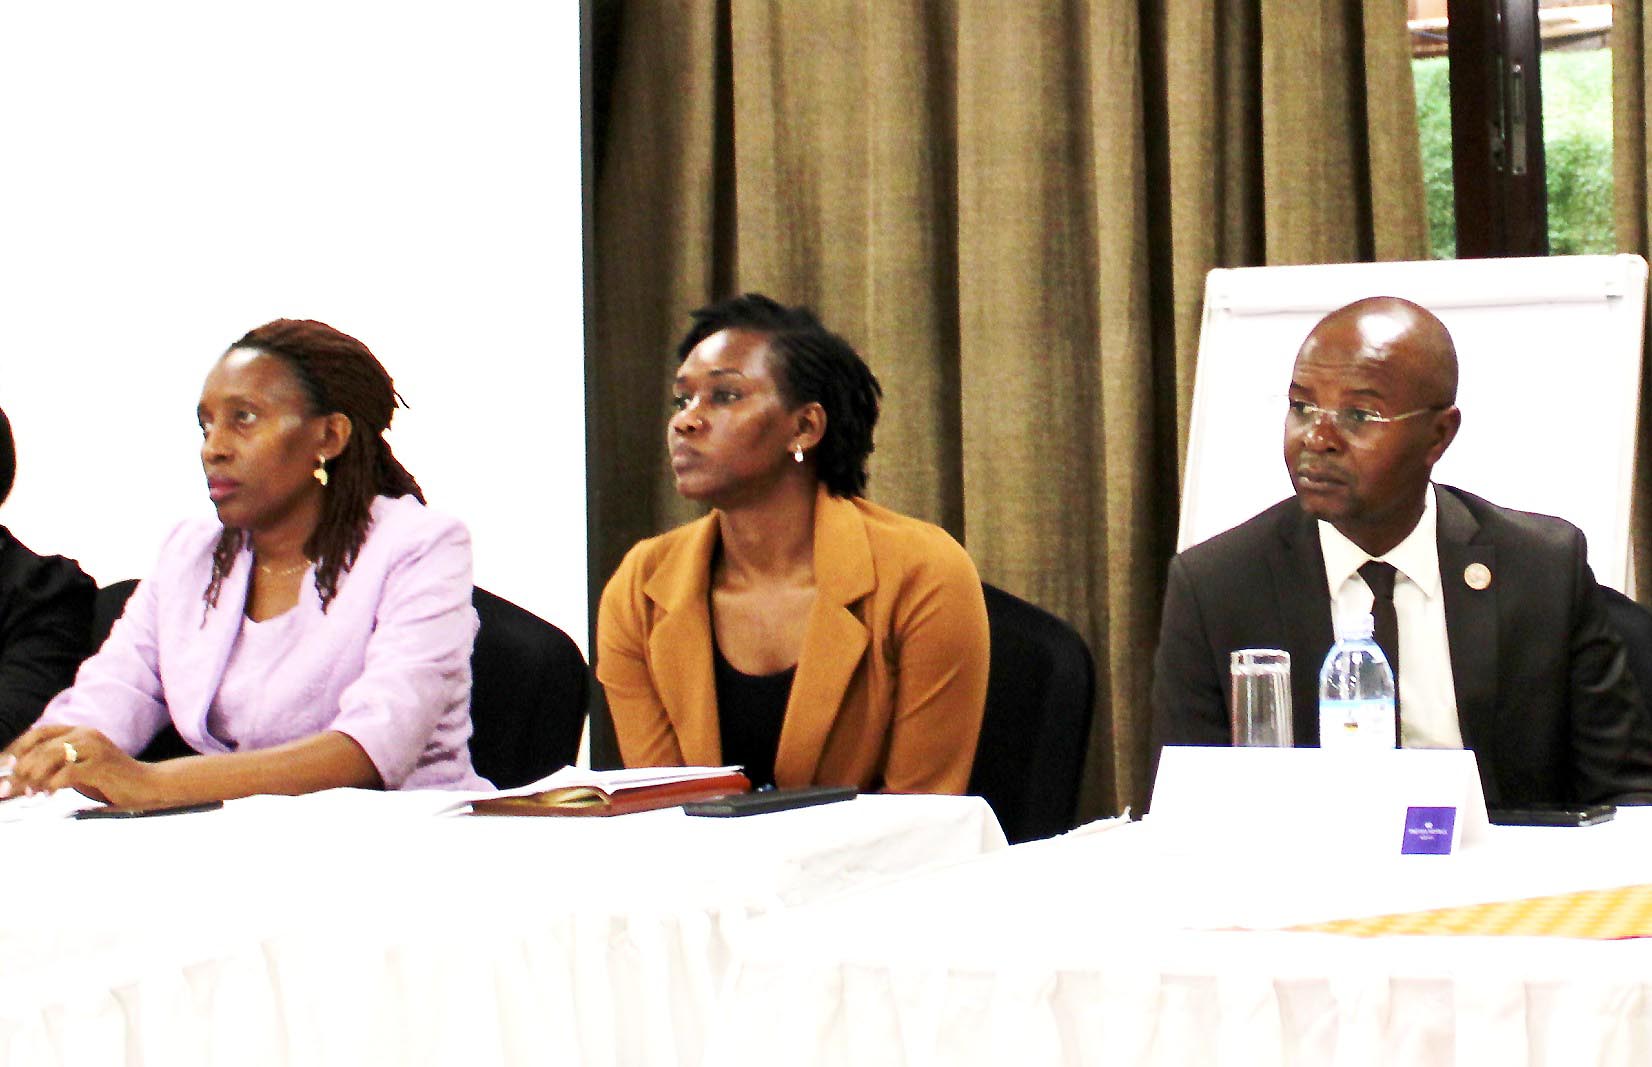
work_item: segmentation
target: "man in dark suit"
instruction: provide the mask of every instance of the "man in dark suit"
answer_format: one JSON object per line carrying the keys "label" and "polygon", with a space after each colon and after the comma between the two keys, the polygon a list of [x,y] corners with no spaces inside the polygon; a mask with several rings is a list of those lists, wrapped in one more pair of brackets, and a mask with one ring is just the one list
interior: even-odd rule
{"label": "man in dark suit", "polygon": [[1477,756],[1488,803],[1495,805],[1652,800],[1652,742],[1620,640],[1608,623],[1601,593],[1586,562],[1583,534],[1564,520],[1500,508],[1468,493],[1431,483],[1431,471],[1459,431],[1456,354],[1447,329],[1428,311],[1405,300],[1382,297],[1359,301],[1329,314],[1308,334],[1292,370],[1283,451],[1296,495],[1176,557],[1170,566],[1153,690],[1153,753],[1165,744],[1229,744],[1229,652],[1243,648],[1280,648],[1291,654],[1293,727],[1297,746],[1318,745],[1318,671],[1333,641],[1333,618],[1370,613],[1397,672],[1401,743],[1408,747],[1469,747]]}
{"label": "man in dark suit", "polygon": [[[58,556],[36,556],[0,525],[0,749],[34,724],[48,701],[71,682],[79,663],[86,656],[96,587],[74,561]],[[0,410],[0,504],[8,497],[16,475],[16,452],[9,422]]]}

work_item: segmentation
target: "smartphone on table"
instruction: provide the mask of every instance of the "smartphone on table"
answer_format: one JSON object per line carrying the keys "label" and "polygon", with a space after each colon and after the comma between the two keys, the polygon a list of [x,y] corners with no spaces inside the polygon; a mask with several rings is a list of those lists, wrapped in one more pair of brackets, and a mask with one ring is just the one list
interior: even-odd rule
{"label": "smartphone on table", "polygon": [[1528,805],[1517,808],[1495,808],[1487,810],[1490,823],[1507,826],[1590,826],[1609,821],[1615,817],[1616,806],[1611,804],[1590,805]]}

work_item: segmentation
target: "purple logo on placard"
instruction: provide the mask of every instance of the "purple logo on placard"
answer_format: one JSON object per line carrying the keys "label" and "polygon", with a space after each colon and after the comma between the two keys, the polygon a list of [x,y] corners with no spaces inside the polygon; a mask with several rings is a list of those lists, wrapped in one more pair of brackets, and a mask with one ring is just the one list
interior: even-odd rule
{"label": "purple logo on placard", "polygon": [[1452,807],[1408,807],[1401,850],[1402,854],[1435,855],[1450,854],[1452,847],[1452,836],[1457,808]]}

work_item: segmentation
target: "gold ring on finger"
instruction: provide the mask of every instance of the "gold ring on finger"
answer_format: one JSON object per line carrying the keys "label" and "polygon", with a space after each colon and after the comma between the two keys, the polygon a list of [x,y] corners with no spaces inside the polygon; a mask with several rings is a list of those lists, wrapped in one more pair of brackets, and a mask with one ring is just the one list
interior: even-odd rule
{"label": "gold ring on finger", "polygon": [[78,762],[79,758],[78,752],[72,743],[64,740],[63,745],[64,757],[67,764],[74,764]]}

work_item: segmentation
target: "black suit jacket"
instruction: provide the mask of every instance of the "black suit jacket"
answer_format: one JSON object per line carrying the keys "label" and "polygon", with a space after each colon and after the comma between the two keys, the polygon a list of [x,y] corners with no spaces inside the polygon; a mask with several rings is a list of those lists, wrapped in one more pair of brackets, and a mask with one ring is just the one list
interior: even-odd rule
{"label": "black suit jacket", "polygon": [[[1458,716],[1465,745],[1476,753],[1488,803],[1499,806],[1652,799],[1652,733],[1638,711],[1639,700],[1621,642],[1607,620],[1601,593],[1587,564],[1582,531],[1560,519],[1504,509],[1459,490],[1439,485],[1437,495],[1438,551]],[[1230,743],[1228,677],[1231,650],[1257,647],[1282,648],[1291,654],[1293,726],[1297,746],[1318,745],[1318,671],[1333,641],[1331,607],[1316,525],[1293,497],[1175,558],[1170,566],[1153,687],[1154,755],[1165,744],[1224,745]],[[1485,565],[1493,579],[1483,591],[1468,587],[1463,572],[1472,562]]]}
{"label": "black suit jacket", "polygon": [[0,527],[0,746],[4,746],[33,724],[51,698],[69,685],[88,647],[96,585],[73,561],[58,556],[42,557],[25,548],[4,527]]}

